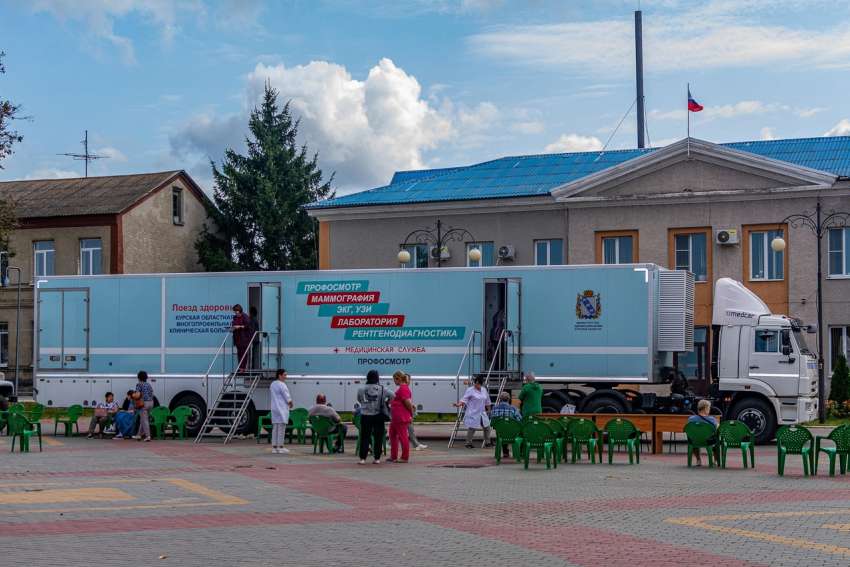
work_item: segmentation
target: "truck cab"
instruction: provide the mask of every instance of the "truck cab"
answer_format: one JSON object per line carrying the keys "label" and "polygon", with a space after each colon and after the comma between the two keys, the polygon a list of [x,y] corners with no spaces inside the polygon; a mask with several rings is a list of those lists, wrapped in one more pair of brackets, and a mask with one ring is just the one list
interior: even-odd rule
{"label": "truck cab", "polygon": [[801,320],[772,314],[765,303],[740,283],[723,277],[716,284],[712,323],[713,335],[712,372],[714,381],[712,393],[727,418],[744,422],[755,431],[757,442],[766,442],[772,439],[777,427],[789,423],[803,423],[816,419],[818,407],[817,356],[808,348],[805,338],[806,327]]}

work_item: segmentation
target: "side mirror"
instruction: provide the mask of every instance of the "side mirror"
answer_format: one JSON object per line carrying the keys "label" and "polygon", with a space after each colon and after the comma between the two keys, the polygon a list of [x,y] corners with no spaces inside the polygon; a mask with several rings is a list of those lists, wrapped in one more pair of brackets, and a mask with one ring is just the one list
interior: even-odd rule
{"label": "side mirror", "polygon": [[791,350],[790,346],[784,345],[782,348],[782,353],[784,356],[788,356],[791,354]]}
{"label": "side mirror", "polygon": [[812,334],[817,333],[817,324],[809,324],[811,325],[807,325],[806,330],[807,333]]}

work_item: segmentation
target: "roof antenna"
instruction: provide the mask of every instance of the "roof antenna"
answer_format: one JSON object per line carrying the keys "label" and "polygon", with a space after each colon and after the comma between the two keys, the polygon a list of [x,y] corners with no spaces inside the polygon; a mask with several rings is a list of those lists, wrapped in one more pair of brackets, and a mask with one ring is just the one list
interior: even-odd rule
{"label": "roof antenna", "polygon": [[639,10],[635,12],[635,35],[636,57],[636,81],[637,113],[637,146],[640,150],[645,147],[645,143],[644,139],[645,131],[644,90],[643,73],[643,57],[642,34],[642,12]]}
{"label": "roof antenna", "polygon": [[85,134],[85,139],[80,143],[84,145],[84,154],[77,154],[71,153],[57,154],[71,157],[76,160],[85,160],[85,177],[88,178],[88,170],[89,162],[99,159],[109,159],[109,156],[101,156],[88,153],[88,135],[86,129]]}

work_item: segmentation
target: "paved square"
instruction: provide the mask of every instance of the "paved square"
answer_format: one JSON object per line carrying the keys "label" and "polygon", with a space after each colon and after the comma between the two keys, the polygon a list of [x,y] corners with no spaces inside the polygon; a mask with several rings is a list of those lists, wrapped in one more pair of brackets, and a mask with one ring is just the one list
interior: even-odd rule
{"label": "paved square", "polygon": [[626,453],[616,453],[614,464],[562,463],[552,471],[532,459],[529,470],[507,458],[497,467],[491,450],[446,449],[444,440],[428,439],[428,450],[412,452],[410,464],[358,465],[351,441],[346,454],[314,455],[310,445],[290,446],[290,454],[272,455],[268,445],[239,440],[225,447],[216,442],[164,441],[147,443],[52,437],[42,453],[8,453],[8,437],[0,447],[0,534],[3,565],[93,565],[104,558],[136,564],[215,565],[425,565],[690,566],[803,565],[848,566],[850,556],[850,475],[828,477],[825,458],[816,477],[803,478],[800,458],[789,458],[785,477],[777,476],[774,446],[758,447],[756,470],[746,470],[730,454],[729,469],[686,468],[684,452],[642,456],[640,465],[629,466]]}

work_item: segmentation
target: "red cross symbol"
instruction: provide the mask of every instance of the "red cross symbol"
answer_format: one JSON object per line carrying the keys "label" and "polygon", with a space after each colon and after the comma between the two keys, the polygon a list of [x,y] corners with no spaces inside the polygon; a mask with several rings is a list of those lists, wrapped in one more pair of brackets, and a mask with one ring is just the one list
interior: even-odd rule
{"label": "red cross symbol", "polygon": [[336,347],[334,350],[335,353],[338,353],[339,351],[338,347],[337,349]]}

